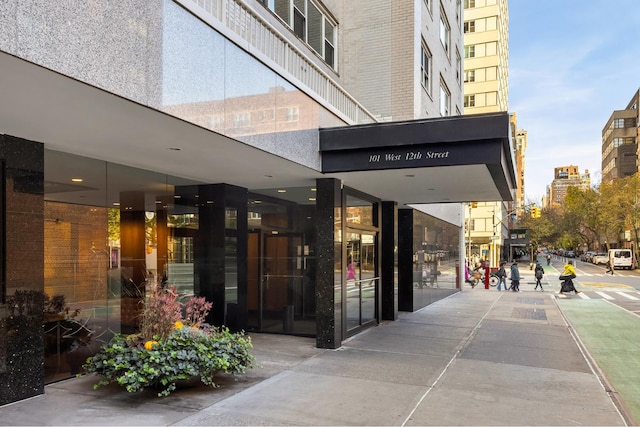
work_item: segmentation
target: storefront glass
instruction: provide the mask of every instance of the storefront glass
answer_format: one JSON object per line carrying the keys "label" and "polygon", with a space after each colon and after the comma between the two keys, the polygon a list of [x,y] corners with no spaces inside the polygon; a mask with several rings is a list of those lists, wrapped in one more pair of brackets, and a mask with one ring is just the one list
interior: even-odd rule
{"label": "storefront glass", "polygon": [[458,277],[459,247],[460,231],[459,227],[419,211],[414,211],[413,230],[413,300],[414,310],[425,306],[439,299],[458,288]]}
{"label": "storefront glass", "polygon": [[44,264],[45,307],[44,311],[45,383],[67,378],[82,371],[83,362],[116,333],[136,332],[138,316],[147,287],[154,283],[175,286],[181,295],[194,294],[193,265],[193,237],[198,228],[198,216],[190,194],[179,190],[196,187],[194,182],[147,171],[45,149]]}

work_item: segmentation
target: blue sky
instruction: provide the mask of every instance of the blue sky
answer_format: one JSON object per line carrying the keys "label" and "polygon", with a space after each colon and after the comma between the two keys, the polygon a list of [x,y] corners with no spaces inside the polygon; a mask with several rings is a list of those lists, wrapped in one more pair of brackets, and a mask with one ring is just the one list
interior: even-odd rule
{"label": "blue sky", "polygon": [[518,128],[528,132],[525,175],[525,200],[539,203],[553,177],[554,166],[578,165],[580,171],[589,170],[593,184],[601,181],[601,140],[602,130],[613,111],[624,109],[640,86],[640,0],[509,0],[509,110],[516,113]]}

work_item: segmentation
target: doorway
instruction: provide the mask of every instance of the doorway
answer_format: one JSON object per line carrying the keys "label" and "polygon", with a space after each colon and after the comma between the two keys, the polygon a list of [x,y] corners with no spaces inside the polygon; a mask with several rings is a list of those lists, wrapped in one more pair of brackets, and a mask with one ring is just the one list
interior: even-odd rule
{"label": "doorway", "polygon": [[380,280],[378,273],[377,258],[377,233],[361,231],[347,228],[346,256],[347,266],[345,293],[345,314],[347,335],[351,335],[355,331],[361,327],[376,321],[377,317],[376,306],[378,284]]}
{"label": "doorway", "polygon": [[274,234],[269,231],[258,230],[248,233],[248,275],[247,279],[248,327],[256,331],[302,335],[313,335],[315,331],[315,320],[308,301],[316,297],[304,274],[309,264],[308,250],[304,243],[303,235],[296,233],[282,233]]}

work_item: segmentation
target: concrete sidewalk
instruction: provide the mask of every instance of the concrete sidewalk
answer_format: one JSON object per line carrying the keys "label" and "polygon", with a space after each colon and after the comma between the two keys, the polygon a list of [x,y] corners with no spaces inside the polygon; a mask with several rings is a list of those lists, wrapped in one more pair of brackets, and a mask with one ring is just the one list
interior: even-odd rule
{"label": "concrete sidewalk", "polygon": [[625,417],[616,404],[616,393],[608,393],[560,310],[553,291],[533,292],[522,287],[519,293],[469,288],[414,313],[402,313],[397,321],[383,323],[350,339],[338,350],[316,350],[313,339],[261,334],[254,335],[254,352],[262,365],[237,381],[224,377],[221,389],[212,390],[200,385],[178,389],[166,398],[156,398],[152,391],[132,395],[115,386],[92,390],[95,377],[83,377],[46,386],[45,395],[0,408],[0,424],[7,425],[511,425],[626,425]]}

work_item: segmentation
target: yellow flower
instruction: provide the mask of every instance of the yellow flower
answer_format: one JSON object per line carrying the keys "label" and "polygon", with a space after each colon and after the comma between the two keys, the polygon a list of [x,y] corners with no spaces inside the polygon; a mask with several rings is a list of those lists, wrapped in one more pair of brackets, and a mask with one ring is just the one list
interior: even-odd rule
{"label": "yellow flower", "polygon": [[154,344],[155,345],[159,343],[156,341],[148,340],[150,341],[145,342],[144,347],[147,350],[152,350]]}
{"label": "yellow flower", "polygon": [[174,324],[174,328],[180,330],[184,326],[182,322],[180,321],[176,321]]}

